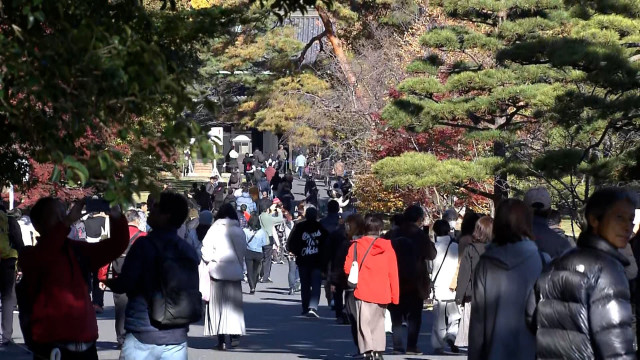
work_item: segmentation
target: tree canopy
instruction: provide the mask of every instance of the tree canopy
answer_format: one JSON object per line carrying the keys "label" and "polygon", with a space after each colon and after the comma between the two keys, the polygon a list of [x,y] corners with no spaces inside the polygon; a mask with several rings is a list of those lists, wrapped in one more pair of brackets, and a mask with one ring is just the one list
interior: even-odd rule
{"label": "tree canopy", "polygon": [[[202,45],[233,31],[236,26],[252,19],[243,9],[252,1],[193,10],[170,2],[174,11],[157,11],[157,2],[143,5],[135,0],[85,2],[74,0],[51,1],[25,0],[0,3],[0,118],[4,130],[0,136],[0,180],[3,184],[34,185],[39,182],[48,182],[97,187],[109,201],[123,202],[129,200],[134,193],[154,186],[152,174],[165,169],[177,158],[176,149],[189,144],[189,138],[197,138],[191,149],[208,155],[212,147],[195,122],[183,116],[193,105],[190,89],[197,77],[198,53]],[[276,0],[264,5],[285,15],[292,11],[304,11],[316,1]],[[53,165],[49,179],[36,178],[31,162]]]}
{"label": "tree canopy", "polygon": [[[453,174],[439,177],[441,185],[460,185],[477,179],[478,165],[486,168],[479,173],[499,175],[503,180],[507,174],[532,182],[545,183],[561,194],[564,204],[575,210],[598,184],[635,181],[630,169],[637,165],[637,144],[640,119],[640,64],[639,60],[640,2],[574,1],[503,1],[499,2],[439,0],[430,3],[431,16],[443,16],[443,20],[431,26],[420,39],[426,54],[411,63],[406,70],[416,74],[397,85],[402,95],[391,101],[382,113],[382,118],[392,125],[427,132],[441,126],[464,129],[466,140],[489,141],[494,145],[459,163],[448,161],[434,163],[430,171],[436,174]],[[411,165],[416,155],[381,160],[375,167],[387,184],[401,185],[414,175]],[[512,183],[505,183],[504,190],[517,190]],[[484,162],[497,156],[503,160]]]}

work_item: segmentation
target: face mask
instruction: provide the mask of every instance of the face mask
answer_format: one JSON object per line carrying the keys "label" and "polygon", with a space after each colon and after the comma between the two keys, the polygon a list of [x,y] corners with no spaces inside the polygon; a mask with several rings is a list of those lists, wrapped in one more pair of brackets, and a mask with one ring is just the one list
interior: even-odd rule
{"label": "face mask", "polygon": [[454,230],[456,225],[456,221],[450,221],[449,224],[452,232]]}

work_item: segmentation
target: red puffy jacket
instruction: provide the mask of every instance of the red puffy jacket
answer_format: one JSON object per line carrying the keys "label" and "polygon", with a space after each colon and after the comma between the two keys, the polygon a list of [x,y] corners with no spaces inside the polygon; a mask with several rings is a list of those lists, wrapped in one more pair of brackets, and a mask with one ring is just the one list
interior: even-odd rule
{"label": "red puffy jacket", "polygon": [[378,238],[362,263],[363,258],[372,241],[377,238],[365,236],[355,241],[350,248],[344,266],[345,273],[349,275],[354,253],[354,246],[357,246],[357,260],[360,268],[358,275],[358,284],[355,290],[354,294],[356,298],[366,302],[384,305],[392,303],[397,305],[399,301],[399,281],[396,255],[389,239]]}

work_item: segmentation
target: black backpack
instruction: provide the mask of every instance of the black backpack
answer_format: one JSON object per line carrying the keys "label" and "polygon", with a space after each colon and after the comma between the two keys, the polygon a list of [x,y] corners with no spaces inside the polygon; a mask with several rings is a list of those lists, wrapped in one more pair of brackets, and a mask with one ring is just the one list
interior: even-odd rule
{"label": "black backpack", "polygon": [[150,241],[156,248],[158,256],[157,271],[160,290],[155,292],[149,300],[149,317],[152,325],[160,329],[167,328],[183,327],[200,320],[202,313],[202,296],[199,290],[198,262],[191,257],[180,248],[179,239],[165,239],[168,241]]}

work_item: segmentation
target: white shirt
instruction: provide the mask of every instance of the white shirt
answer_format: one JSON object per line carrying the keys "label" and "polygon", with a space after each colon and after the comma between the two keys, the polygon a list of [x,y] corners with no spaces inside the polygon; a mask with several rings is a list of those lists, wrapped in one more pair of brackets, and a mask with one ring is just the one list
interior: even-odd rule
{"label": "white shirt", "polygon": [[295,165],[299,167],[304,167],[306,164],[306,157],[302,154],[301,154],[297,156],[295,161]]}
{"label": "white shirt", "polygon": [[444,236],[440,237],[437,237],[435,245],[437,251],[437,255],[433,262],[432,281],[435,277],[434,290],[435,288],[435,298],[438,300],[454,300],[456,292],[449,289],[451,283],[455,274],[456,269],[458,265],[458,244],[452,241],[451,236]]}

